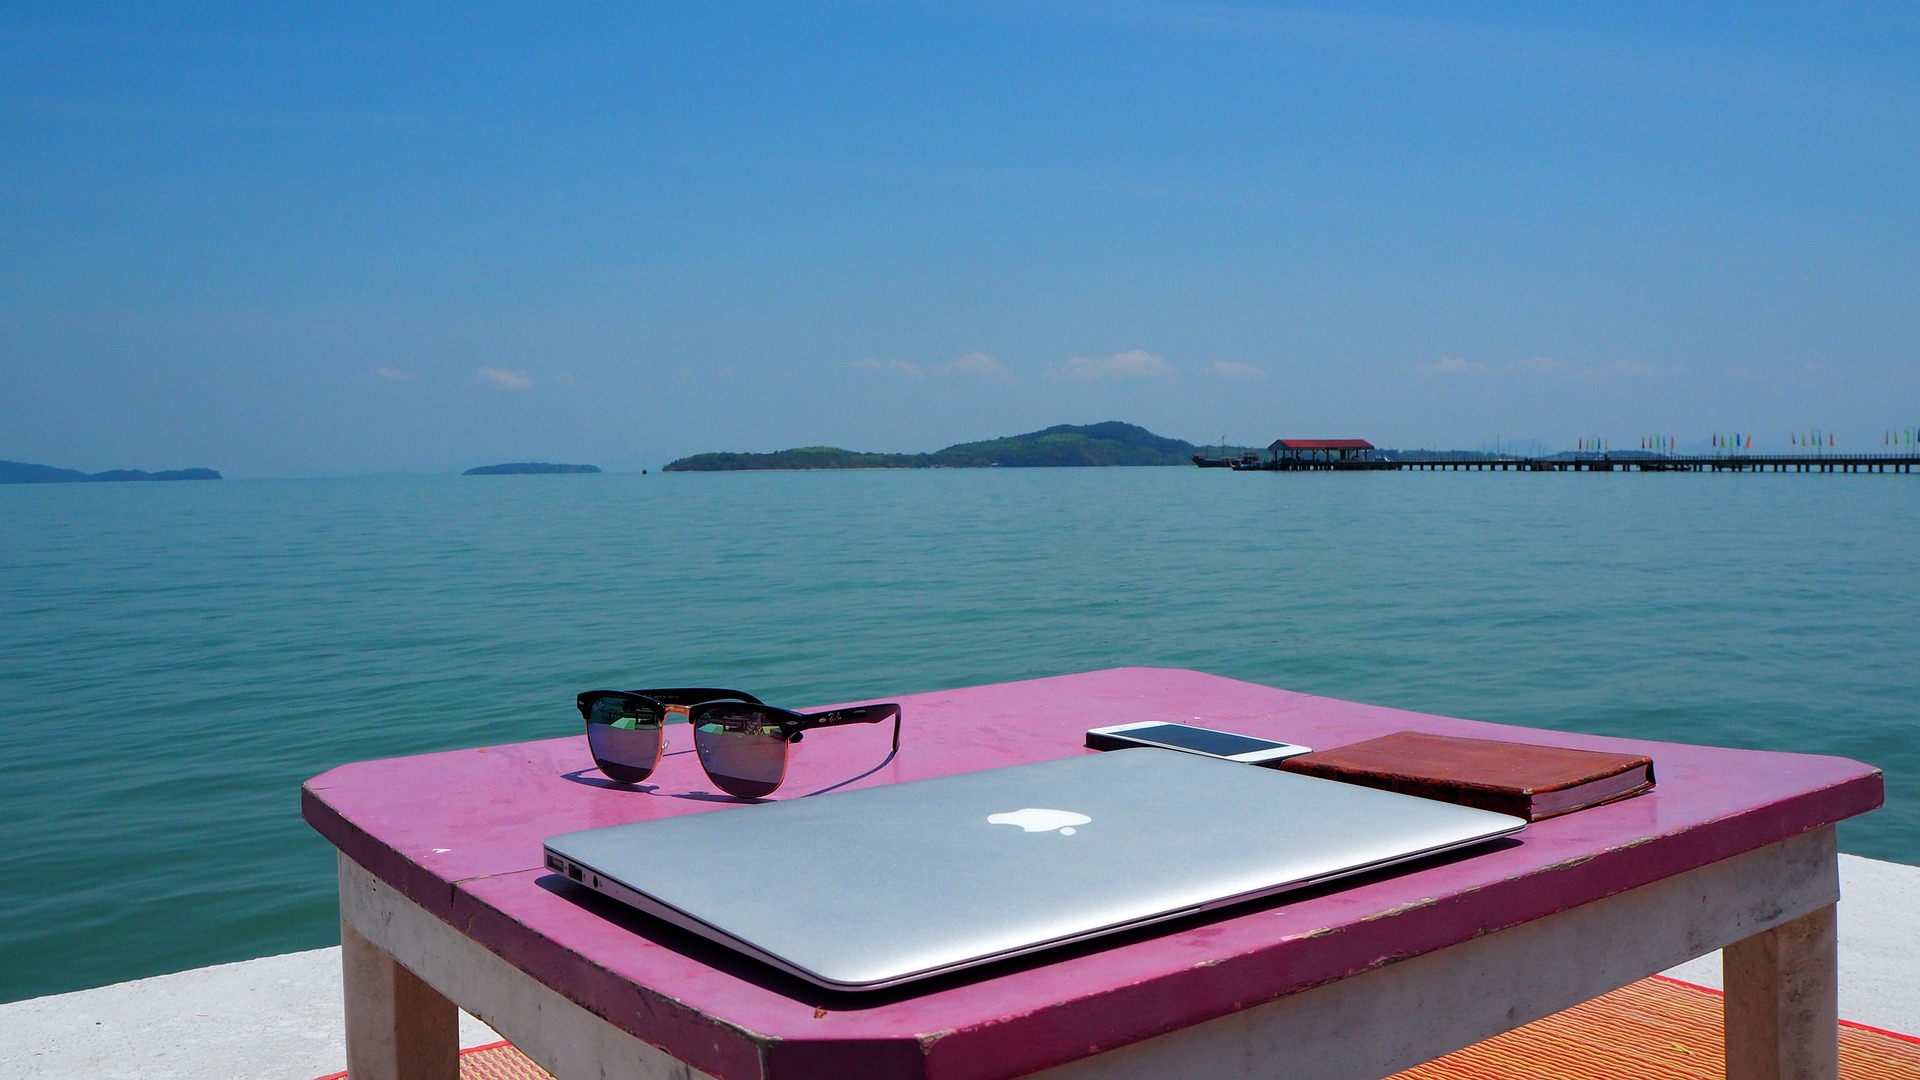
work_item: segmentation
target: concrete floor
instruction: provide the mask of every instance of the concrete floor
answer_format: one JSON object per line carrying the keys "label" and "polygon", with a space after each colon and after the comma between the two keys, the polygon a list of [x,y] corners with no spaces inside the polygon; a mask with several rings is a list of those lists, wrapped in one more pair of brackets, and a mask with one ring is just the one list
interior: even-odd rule
{"label": "concrete floor", "polygon": [[[0,1077],[54,1080],[309,1080],[345,1069],[343,996],[339,949],[334,947],[203,968],[98,988],[0,1005]],[[463,1012],[460,1043],[464,1048],[499,1041],[493,1031]]]}
{"label": "concrete floor", "polygon": [[[308,1080],[344,1069],[343,1004],[337,947],[205,968],[83,991],[0,1005],[0,1078],[77,1078],[161,1080]],[[1920,1034],[1920,902],[1920,868],[1841,855],[1842,901],[1839,911],[1841,1016],[1901,1033]],[[1672,969],[1669,975],[1716,988],[1721,983],[1718,953]],[[475,1046],[499,1040],[489,1028],[463,1013],[460,1045]]]}

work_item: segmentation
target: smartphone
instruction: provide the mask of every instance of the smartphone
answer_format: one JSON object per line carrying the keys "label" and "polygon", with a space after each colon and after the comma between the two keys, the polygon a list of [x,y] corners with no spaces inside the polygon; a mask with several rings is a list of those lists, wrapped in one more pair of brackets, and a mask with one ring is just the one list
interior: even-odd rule
{"label": "smartphone", "polygon": [[1181,724],[1150,721],[1089,729],[1086,733],[1085,746],[1098,750],[1110,750],[1141,746],[1163,748],[1253,764],[1267,764],[1310,752],[1309,747]]}

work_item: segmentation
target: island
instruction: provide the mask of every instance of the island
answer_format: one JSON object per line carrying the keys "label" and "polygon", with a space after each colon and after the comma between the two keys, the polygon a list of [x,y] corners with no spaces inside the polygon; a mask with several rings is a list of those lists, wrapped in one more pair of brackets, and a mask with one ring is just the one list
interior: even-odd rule
{"label": "island", "polygon": [[462,474],[467,476],[488,475],[584,474],[597,474],[602,471],[595,465],[524,462],[517,462],[475,467],[467,470]]}
{"label": "island", "polygon": [[827,446],[812,446],[768,453],[704,453],[676,460],[663,467],[668,472],[772,470],[960,468],[981,467],[1045,467],[1171,465],[1190,466],[1196,447],[1188,442],[1159,436],[1141,427],[1117,420],[1087,425],[1058,425],[1034,432],[983,441],[958,444],[930,453],[908,454],[856,452]]}
{"label": "island", "polygon": [[224,478],[219,472],[206,468],[196,468],[150,472],[139,470],[116,469],[91,474],[76,470],[29,463],[0,460],[0,483],[15,484],[150,481],[216,480]]}

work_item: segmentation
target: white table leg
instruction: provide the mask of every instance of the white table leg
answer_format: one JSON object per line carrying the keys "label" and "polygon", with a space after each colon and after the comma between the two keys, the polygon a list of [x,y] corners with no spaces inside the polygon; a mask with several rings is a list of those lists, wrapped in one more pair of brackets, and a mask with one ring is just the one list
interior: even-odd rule
{"label": "white table leg", "polygon": [[[1184,1029],[1033,1074],[1028,1080],[1152,1080],[1176,1076],[1353,1080],[1386,1076],[1582,1002],[1706,952],[1741,943],[1793,938],[1791,928],[1831,910],[1838,896],[1838,862],[1833,828],[1827,827],[1427,954],[1416,956]],[[1801,980],[1819,967],[1802,956],[1784,955],[1782,967]],[[1729,1077],[1811,1077],[1834,1080],[1834,1072],[1738,1073],[1729,1071]],[[1837,1055],[1837,1024],[1828,1005],[1827,1050]],[[1829,929],[1826,972],[1832,980],[1834,940]],[[1781,1041],[1792,1042],[1800,1029],[1791,1029]],[[1816,1044],[1809,1038],[1799,1038],[1798,1048]]]}
{"label": "white table leg", "polygon": [[347,1061],[350,1080],[458,1080],[458,1016],[454,1004],[343,920],[341,926]]}
{"label": "white table leg", "polygon": [[[351,932],[420,983],[425,992],[469,1010],[541,1067],[562,1080],[589,1077],[599,1080],[715,1080],[711,1075],[675,1059],[557,993],[432,914],[341,854],[338,858],[343,939]],[[366,1072],[365,1078],[422,1077],[451,1080],[455,1074],[402,1069]],[[351,1080],[364,1080],[352,1056],[355,1022],[350,1012],[348,1020]],[[444,1060],[457,1063],[457,1029],[446,1037]],[[413,1045],[428,1045],[428,1040],[415,1034]],[[431,1062],[436,1068],[442,1057],[435,1050]],[[390,1022],[374,1032],[394,1030]],[[349,988],[354,982],[349,961]]]}
{"label": "white table leg", "polygon": [[1839,1074],[1837,1016],[1838,994],[1836,908],[1829,905],[1728,946],[1723,953],[1728,1080],[1837,1080]]}

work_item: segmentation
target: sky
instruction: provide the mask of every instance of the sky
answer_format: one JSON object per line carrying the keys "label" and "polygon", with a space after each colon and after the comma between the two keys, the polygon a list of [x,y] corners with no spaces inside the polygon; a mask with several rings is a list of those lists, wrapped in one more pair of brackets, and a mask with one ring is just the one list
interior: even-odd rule
{"label": "sky", "polygon": [[1689,446],[1735,431],[1770,450],[1815,429],[1858,451],[1920,424],[1920,9],[1911,5],[932,3],[654,6],[11,3],[0,9],[0,458],[84,469],[212,467],[233,478],[431,472],[520,459],[653,469],[682,454],[820,445],[908,453],[1069,423],[1122,420],[1198,444],[1354,436],[1392,447],[1465,448],[1529,439],[1550,452],[1600,438],[1621,449],[1657,433]]}

